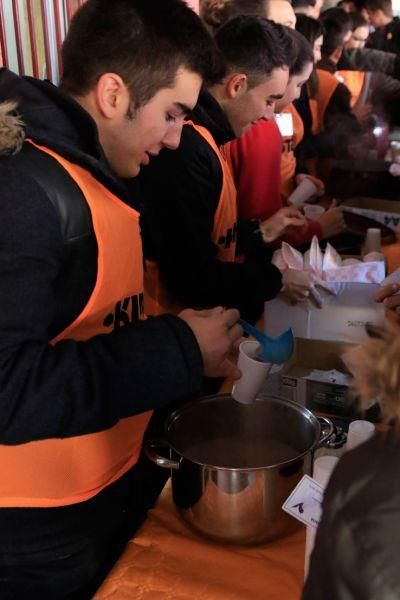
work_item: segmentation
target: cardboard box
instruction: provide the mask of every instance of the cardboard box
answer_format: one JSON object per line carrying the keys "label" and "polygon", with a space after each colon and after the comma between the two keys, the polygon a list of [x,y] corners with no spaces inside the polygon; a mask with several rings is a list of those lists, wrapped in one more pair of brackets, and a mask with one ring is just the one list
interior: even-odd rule
{"label": "cardboard box", "polygon": [[[286,364],[280,366],[274,365],[262,391],[270,395],[286,398],[300,404],[317,413],[324,413],[342,419],[341,425],[355,419],[365,419],[378,423],[382,417],[378,403],[373,403],[366,411],[360,412],[357,398],[351,386],[352,380],[341,358],[344,351],[353,345],[343,343],[301,339],[296,339],[294,354]],[[332,374],[333,369],[338,380],[326,382],[326,373]],[[321,377],[321,372],[325,373],[325,377]]]}
{"label": "cardboard box", "polygon": [[[296,339],[295,351],[289,362],[285,364],[279,373],[279,382],[274,391],[280,396],[287,398],[315,411],[353,418],[359,416],[355,397],[350,387],[351,377],[341,359],[342,353],[352,345],[342,343],[301,339]],[[326,377],[321,376],[321,372],[332,372],[334,369],[336,381],[326,381]],[[270,385],[267,381],[265,391],[269,391]]]}
{"label": "cardboard box", "polygon": [[272,337],[276,337],[291,326],[295,338],[340,341],[350,343],[358,343],[366,339],[365,324],[370,323],[379,327],[383,326],[385,322],[385,307],[373,300],[374,293],[379,288],[379,284],[353,283],[345,283],[342,291],[336,296],[326,295],[323,308],[317,308],[308,300],[290,306],[280,295],[271,301],[265,303],[264,320],[265,333]]}
{"label": "cardboard box", "polygon": [[398,201],[365,197],[356,197],[345,201],[340,205],[346,210],[373,219],[395,231],[400,231],[400,202]]}

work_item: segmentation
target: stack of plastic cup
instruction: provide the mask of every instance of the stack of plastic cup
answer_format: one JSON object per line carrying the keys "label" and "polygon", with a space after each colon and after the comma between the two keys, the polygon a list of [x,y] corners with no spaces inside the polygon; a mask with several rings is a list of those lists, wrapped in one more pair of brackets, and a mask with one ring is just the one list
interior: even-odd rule
{"label": "stack of plastic cup", "polygon": [[270,372],[272,365],[257,358],[260,348],[259,342],[255,341],[243,341],[239,347],[239,357],[237,365],[242,374],[241,378],[235,383],[232,392],[233,398],[239,402],[245,404],[249,404],[254,402]]}
{"label": "stack of plastic cup", "polygon": [[[332,473],[339,459],[337,456],[321,456],[314,461],[313,470],[313,478],[325,489]],[[309,564],[310,557],[314,546],[316,533],[317,529],[311,526],[307,526],[306,532],[304,578],[306,579],[308,574]]]}
{"label": "stack of plastic cup", "polygon": [[353,449],[365,442],[374,435],[375,431],[375,427],[373,423],[365,420],[356,420],[351,422],[349,426],[347,438],[346,451]]}
{"label": "stack of plastic cup", "polygon": [[318,189],[316,185],[312,180],[308,178],[304,178],[287,199],[287,203],[290,205],[298,205],[302,204],[308,200],[317,193]]}

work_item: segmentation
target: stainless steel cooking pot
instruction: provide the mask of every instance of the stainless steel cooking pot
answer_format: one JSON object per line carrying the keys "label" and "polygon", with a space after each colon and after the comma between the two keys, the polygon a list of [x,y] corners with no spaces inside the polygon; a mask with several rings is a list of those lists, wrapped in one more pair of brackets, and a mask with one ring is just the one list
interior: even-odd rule
{"label": "stainless steel cooking pot", "polygon": [[165,423],[165,440],[147,442],[146,453],[158,466],[171,469],[174,502],[184,519],[200,533],[219,541],[249,544],[277,537],[287,533],[298,523],[282,510],[281,506],[304,474],[311,474],[313,451],[327,441],[333,432],[333,425],[329,419],[314,416],[308,409],[288,400],[261,394],[253,404],[245,405],[234,401],[230,395],[214,396],[190,403],[175,411]]}

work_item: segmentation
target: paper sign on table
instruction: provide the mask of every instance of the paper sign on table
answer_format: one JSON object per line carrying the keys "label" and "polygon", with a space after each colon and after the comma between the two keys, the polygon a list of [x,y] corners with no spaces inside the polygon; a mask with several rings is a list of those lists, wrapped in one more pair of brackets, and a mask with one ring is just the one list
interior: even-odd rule
{"label": "paper sign on table", "polygon": [[323,500],[324,488],[318,482],[308,475],[304,475],[296,487],[282,506],[283,510],[298,520],[307,525],[317,528],[320,521],[322,509],[321,505]]}

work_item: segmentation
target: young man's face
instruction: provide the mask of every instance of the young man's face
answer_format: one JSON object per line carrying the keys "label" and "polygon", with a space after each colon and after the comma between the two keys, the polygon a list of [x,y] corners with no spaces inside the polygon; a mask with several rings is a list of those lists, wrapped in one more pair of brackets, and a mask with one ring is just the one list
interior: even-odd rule
{"label": "young man's face", "polygon": [[369,36],[369,27],[367,25],[358,27],[353,31],[351,36],[349,40],[345,44],[345,48],[364,48],[367,40]]}
{"label": "young man's face", "polygon": [[383,27],[386,23],[386,19],[384,14],[382,10],[380,9],[374,10],[374,11],[367,8],[368,18],[369,16],[369,21],[374,28],[378,28]]}
{"label": "young man's face", "polygon": [[226,113],[236,137],[240,137],[249,130],[252,125],[256,123],[261,119],[269,120],[273,116],[275,107],[275,102],[283,96],[287,87],[289,72],[287,67],[274,69],[269,77],[261,83],[247,91],[241,96],[233,101],[226,108]]}
{"label": "young man's face", "polygon": [[309,16],[317,20],[319,19],[321,11],[323,4],[323,0],[316,0],[316,2],[314,6],[310,7],[310,11],[308,15]]}
{"label": "young man's face", "polygon": [[268,11],[267,18],[274,22],[288,27],[294,29],[296,24],[296,17],[294,11],[289,1],[283,0],[272,0],[268,5]]}
{"label": "young man's face", "polygon": [[175,149],[179,146],[184,118],[189,110],[193,109],[197,101],[202,81],[200,76],[182,67],[178,70],[173,87],[160,89],[148,103],[136,110],[130,109],[129,97],[124,110],[110,125],[100,138],[107,158],[111,167],[117,175],[123,178],[132,178],[138,174],[142,166],[146,166],[149,162],[151,157],[157,155],[163,147]]}
{"label": "young man's face", "polygon": [[300,97],[301,88],[308,80],[311,75],[313,68],[313,63],[308,63],[305,67],[302,72],[298,74],[291,77],[288,84],[284,95],[282,99],[276,102],[275,110],[278,114],[292,102]]}
{"label": "young man's face", "polygon": [[321,35],[314,41],[313,52],[314,58],[314,62],[315,64],[319,62],[321,60],[322,56],[321,51],[323,43],[323,35]]}

